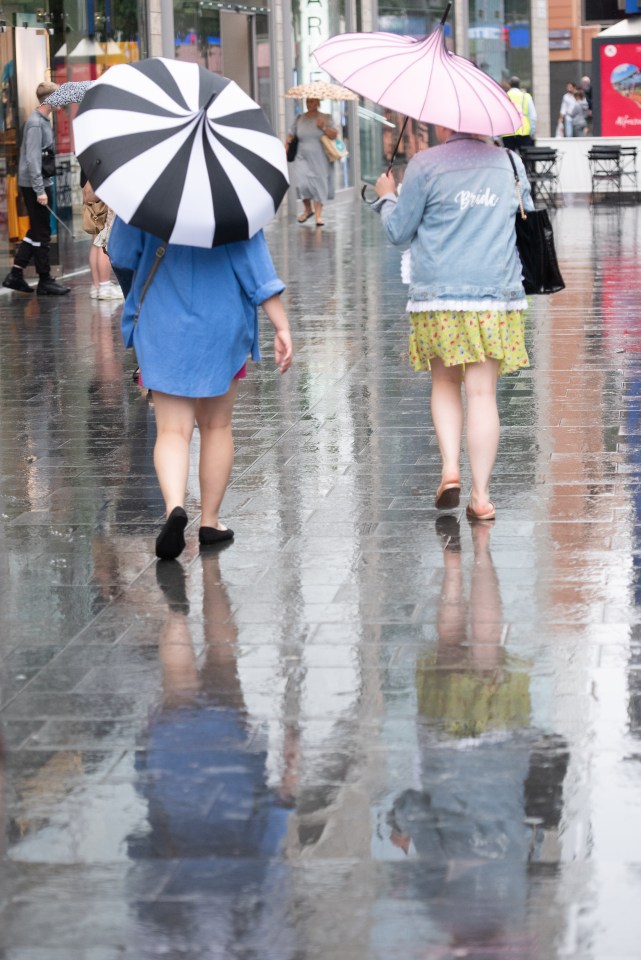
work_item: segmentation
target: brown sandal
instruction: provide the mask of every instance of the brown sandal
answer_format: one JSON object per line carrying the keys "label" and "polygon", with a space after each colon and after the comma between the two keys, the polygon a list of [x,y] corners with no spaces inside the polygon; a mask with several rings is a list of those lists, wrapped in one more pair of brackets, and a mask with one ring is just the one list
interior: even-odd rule
{"label": "brown sandal", "polygon": [[489,503],[491,509],[484,513],[478,513],[469,503],[466,508],[466,515],[469,520],[474,521],[494,521],[496,518],[496,511],[494,505],[490,501]]}
{"label": "brown sandal", "polygon": [[436,491],[435,500],[435,505],[437,509],[454,509],[459,505],[461,488],[459,480],[448,482],[442,482]]}

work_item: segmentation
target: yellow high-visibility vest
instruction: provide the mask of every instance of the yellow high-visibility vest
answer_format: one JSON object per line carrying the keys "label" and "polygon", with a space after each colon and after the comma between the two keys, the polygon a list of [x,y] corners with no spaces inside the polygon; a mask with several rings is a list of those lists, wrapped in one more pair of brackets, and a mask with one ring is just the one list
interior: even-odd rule
{"label": "yellow high-visibility vest", "polygon": [[509,98],[520,111],[523,117],[523,124],[514,134],[518,136],[525,136],[530,134],[531,130],[531,123],[528,110],[528,105],[530,96],[527,92],[515,87],[511,87],[506,93]]}

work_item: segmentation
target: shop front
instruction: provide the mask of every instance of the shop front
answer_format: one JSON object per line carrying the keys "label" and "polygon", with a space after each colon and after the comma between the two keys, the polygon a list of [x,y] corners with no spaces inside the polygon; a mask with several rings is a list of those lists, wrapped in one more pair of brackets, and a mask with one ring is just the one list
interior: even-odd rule
{"label": "shop front", "polygon": [[[38,106],[34,91],[40,81],[50,79],[57,83],[94,80],[114,64],[135,62],[151,54],[147,38],[155,7],[154,0],[50,0],[49,5],[32,9],[27,0],[25,7],[4,8],[7,21],[0,20],[0,75],[2,87],[2,106],[0,118],[0,271],[11,263],[15,247],[29,226],[19,195],[17,180],[20,133],[27,116]],[[269,7],[198,0],[173,0],[173,30],[165,47],[178,59],[195,62],[212,71],[234,80],[261,105],[271,122],[276,114],[272,64],[272,40]],[[53,118],[56,145],[55,212],[66,224],[81,223],[80,173],[74,151],[72,124],[77,104],[57,110]],[[57,263],[58,222],[52,217],[52,262]]]}

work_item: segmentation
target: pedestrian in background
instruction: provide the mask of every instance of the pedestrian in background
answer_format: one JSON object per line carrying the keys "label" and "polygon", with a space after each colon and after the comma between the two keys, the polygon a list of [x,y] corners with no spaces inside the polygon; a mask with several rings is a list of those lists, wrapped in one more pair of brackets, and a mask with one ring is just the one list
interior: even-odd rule
{"label": "pedestrian in background", "polygon": [[89,265],[91,277],[90,298],[100,300],[123,300],[123,292],[119,284],[111,281],[111,265],[107,252],[108,238],[115,215],[98,197],[86,177],[82,173],[81,184],[83,195],[83,228],[92,238],[89,253]]}
{"label": "pedestrian in background", "polygon": [[572,136],[577,137],[586,135],[588,123],[589,107],[584,91],[581,87],[577,87],[574,94],[575,102],[570,114],[572,130]]}
{"label": "pedestrian in background", "polygon": [[304,204],[304,210],[298,218],[298,223],[304,223],[315,215],[315,224],[319,227],[325,226],[322,216],[323,207],[329,196],[329,183],[331,164],[322,146],[321,137],[324,135],[333,140],[337,138],[338,132],[331,124],[331,115],[319,112],[320,100],[309,97],[306,101],[306,112],[298,116],[290,129],[286,143],[287,147],[295,135],[298,139],[298,148],[294,162],[295,180],[297,190]]}
{"label": "pedestrian in background", "polygon": [[518,152],[524,147],[533,146],[535,142],[537,118],[537,112],[531,95],[525,90],[521,89],[521,82],[518,76],[512,76],[507,94],[508,97],[520,112],[523,118],[523,123],[514,134],[503,137],[503,143],[505,147]]}
{"label": "pedestrian in background", "polygon": [[[467,400],[467,445],[473,482],[466,515],[472,520],[494,520],[496,510],[490,499],[490,480],[498,448],[500,424],[496,398],[497,377],[529,365],[524,339],[523,309],[527,307],[515,237],[515,216],[519,203],[512,167],[505,150],[496,148],[480,137],[435,126],[439,145],[418,153],[408,164],[401,193],[397,197],[392,173],[382,174],[375,186],[380,199],[374,206],[380,213],[387,236],[394,245],[409,246],[406,279],[409,284],[409,358],[414,370],[432,370],[431,411],[442,461],[441,480],[434,499],[437,509],[458,507],[461,486],[460,459],[464,424],[463,384]],[[526,210],[534,209],[526,173],[519,156],[514,156]]]}
{"label": "pedestrian in background", "polygon": [[53,202],[52,186],[55,169],[54,140],[50,118],[54,108],[42,102],[59,87],[51,82],[41,82],[35,90],[39,105],[28,117],[23,128],[18,171],[18,184],[29,218],[29,229],[18,247],[12,268],[3,281],[3,286],[18,292],[32,293],[33,289],[24,279],[24,271],[33,258],[39,279],[36,291],[38,295],[63,295],[69,293],[70,288],[58,283],[50,274],[50,243],[51,235],[50,212]]}
{"label": "pedestrian in background", "polygon": [[567,137],[573,136],[572,121],[572,116],[576,102],[575,96],[576,88],[574,82],[568,81],[566,85],[566,90],[562,98],[558,120],[559,128],[562,132],[560,135]]}
{"label": "pedestrian in background", "polygon": [[134,346],[145,386],[153,392],[157,431],[154,462],[168,517],[156,541],[156,555],[161,559],[175,559],[185,547],[184,533],[188,520],[184,507],[190,463],[189,449],[196,422],[200,433],[199,477],[201,500],[200,544],[205,546],[230,540],[235,534],[220,522],[220,509],[233,464],[234,453],[231,420],[239,380],[245,377],[247,356],[260,360],[257,307],[263,306],[275,330],[275,358],[281,374],[289,368],[293,354],[288,320],[279,296],[285,286],[276,274],[261,230],[249,240],[208,248],[169,244],[154,276],[148,282],[161,242],[155,237],[115,218],[109,241],[108,253],[115,267],[135,272],[123,311],[122,330],[126,347]]}

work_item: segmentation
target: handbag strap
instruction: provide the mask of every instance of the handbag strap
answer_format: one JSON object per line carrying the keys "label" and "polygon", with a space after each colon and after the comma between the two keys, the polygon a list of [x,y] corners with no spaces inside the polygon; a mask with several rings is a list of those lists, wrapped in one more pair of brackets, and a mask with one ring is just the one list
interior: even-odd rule
{"label": "handbag strap", "polygon": [[506,149],[509,160],[513,170],[515,183],[518,191],[520,212],[522,221],[528,219],[523,206],[523,205],[520,181],[515,163],[511,152],[507,147]]}
{"label": "handbag strap", "polygon": [[155,258],[142,290],[139,302],[133,321],[134,325],[136,325],[140,314],[143,302],[153,279],[164,256],[166,251],[166,246],[161,244],[156,250],[155,254]]}

